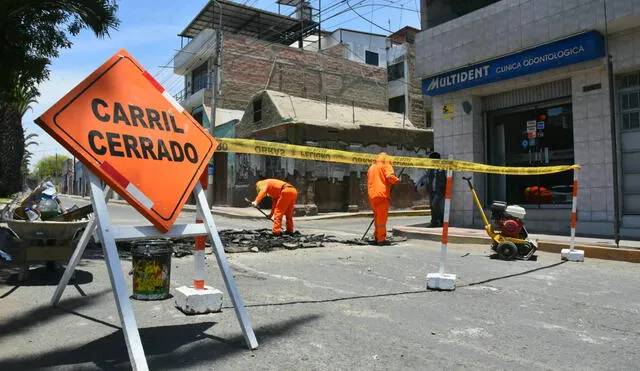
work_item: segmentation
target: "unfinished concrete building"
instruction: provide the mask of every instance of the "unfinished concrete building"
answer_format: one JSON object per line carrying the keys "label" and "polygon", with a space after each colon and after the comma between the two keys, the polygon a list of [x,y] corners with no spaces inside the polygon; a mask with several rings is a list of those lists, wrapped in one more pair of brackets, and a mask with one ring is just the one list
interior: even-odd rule
{"label": "unfinished concrete building", "polygon": [[[174,57],[174,72],[184,76],[184,90],[175,98],[205,127],[210,128],[212,106],[215,100],[218,109],[233,110],[237,115],[224,121],[216,114],[215,136],[221,135],[217,127],[223,125],[228,126],[229,120],[239,119],[255,94],[266,89],[330,103],[337,103],[386,111],[388,107],[386,68],[364,64],[345,59],[347,45],[338,44],[319,51],[309,51],[289,46],[311,34],[318,32],[318,23],[301,13],[301,18],[293,18],[224,0],[208,2],[179,36],[188,41]],[[234,204],[232,192],[228,192],[233,182],[222,169],[233,169],[234,156],[216,152],[214,156],[216,184],[226,184],[227,188],[215,186],[213,198],[215,204]],[[219,93],[216,101],[213,96],[216,69],[219,83]],[[220,57],[218,69],[216,65],[218,53]],[[426,147],[432,146],[429,142],[422,144]],[[233,130],[223,130],[234,135]]]}

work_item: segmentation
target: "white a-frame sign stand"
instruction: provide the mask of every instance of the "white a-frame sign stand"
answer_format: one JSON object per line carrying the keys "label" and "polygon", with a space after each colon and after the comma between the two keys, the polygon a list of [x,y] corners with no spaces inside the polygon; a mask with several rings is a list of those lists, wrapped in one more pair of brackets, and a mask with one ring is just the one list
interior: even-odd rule
{"label": "white a-frame sign stand", "polygon": [[204,224],[191,224],[175,225],[168,233],[162,233],[152,226],[112,226],[105,199],[113,191],[108,187],[103,191],[99,178],[90,173],[90,184],[92,201],[95,217],[90,220],[71,258],[51,300],[52,305],[57,305],[62,294],[82,256],[89,240],[96,229],[99,233],[114,295],[132,367],[135,370],[148,370],[147,363],[130,301],[126,284],[115,242],[119,240],[135,240],[162,237],[191,237],[209,235],[215,246],[214,252],[228,292],[233,304],[247,346],[251,349],[256,349],[258,344],[254,333],[243,301],[239,293],[227,260],[221,240],[218,233],[202,187],[199,182],[195,185],[194,194],[197,201],[197,208],[204,220]]}

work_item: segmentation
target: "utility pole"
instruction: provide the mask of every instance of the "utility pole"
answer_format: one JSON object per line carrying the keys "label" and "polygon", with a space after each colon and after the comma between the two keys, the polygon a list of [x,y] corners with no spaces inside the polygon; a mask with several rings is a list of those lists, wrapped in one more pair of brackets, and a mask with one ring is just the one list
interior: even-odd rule
{"label": "utility pole", "polygon": [[[217,29],[215,26],[215,17],[212,16],[212,24],[213,28],[216,33],[215,43],[215,51],[212,60],[213,65],[211,78],[212,84],[212,89],[211,116],[209,132],[213,137],[214,135],[216,123],[216,114],[219,92],[220,82],[220,75],[219,70],[221,61],[222,43],[222,7],[220,3],[215,0],[211,1],[219,7],[219,20]],[[213,206],[214,190],[214,162],[212,157],[208,165],[208,175],[207,180],[208,185],[206,194],[209,207]]]}

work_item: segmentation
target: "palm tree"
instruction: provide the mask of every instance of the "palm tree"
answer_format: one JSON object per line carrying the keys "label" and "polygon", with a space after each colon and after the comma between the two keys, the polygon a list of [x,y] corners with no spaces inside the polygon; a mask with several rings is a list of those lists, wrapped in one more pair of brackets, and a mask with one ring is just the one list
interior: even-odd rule
{"label": "palm tree", "polygon": [[25,148],[24,154],[21,167],[21,175],[23,180],[23,184],[27,185],[26,184],[27,177],[29,173],[29,167],[33,154],[32,152],[28,150],[28,147],[32,145],[39,145],[39,142],[30,139],[38,137],[38,133],[32,133],[26,134],[26,130],[24,130],[25,142],[24,146]]}
{"label": "palm tree", "polygon": [[[26,138],[21,122],[22,118],[35,100],[36,93],[35,89],[29,89],[23,88],[15,90],[14,95],[13,104],[8,104],[4,102],[0,105],[0,142],[0,197],[7,196],[19,190],[23,183],[24,176],[23,167],[25,154],[26,140],[33,138],[36,134],[31,134]],[[30,145],[36,142],[29,142]]]}
{"label": "palm tree", "polygon": [[108,36],[109,29],[116,29],[119,22],[115,14],[118,7],[115,0],[1,0],[0,5],[0,90],[0,197],[15,193],[22,184],[22,167],[25,156],[25,137],[21,123],[22,117],[30,105],[39,94],[37,88],[38,84],[48,79],[51,59],[57,57],[60,49],[72,47],[67,35],[76,36],[84,27],[92,30],[97,37]]}

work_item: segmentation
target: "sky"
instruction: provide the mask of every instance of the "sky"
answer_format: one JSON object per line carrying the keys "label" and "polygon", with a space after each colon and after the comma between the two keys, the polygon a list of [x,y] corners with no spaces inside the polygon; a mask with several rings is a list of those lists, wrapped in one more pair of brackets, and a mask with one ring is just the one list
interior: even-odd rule
{"label": "sky", "polygon": [[[31,163],[31,169],[43,157],[57,154],[71,156],[63,147],[33,122],[37,118],[92,72],[120,49],[124,48],[131,54],[169,91],[174,94],[178,93],[182,87],[183,78],[172,73],[173,57],[180,48],[182,40],[176,35],[181,32],[206,4],[208,0],[185,0],[178,2],[174,0],[120,0],[117,16],[121,20],[118,30],[110,31],[110,36],[99,40],[90,31],[83,31],[77,37],[69,37],[73,44],[72,48],[62,50],[59,57],[53,60],[50,69],[50,79],[39,86],[40,96],[23,118],[23,126],[28,133],[37,133],[39,145],[28,147],[34,154]],[[386,35],[385,29],[395,31],[407,25],[420,29],[419,12],[419,0],[348,0],[312,0],[311,5],[317,10],[321,1],[322,5],[322,30],[332,31],[338,28],[344,28]],[[275,0],[243,0],[236,2],[278,13],[278,5]],[[281,5],[281,14],[290,15],[296,9]],[[350,4],[354,10],[349,9]]]}

